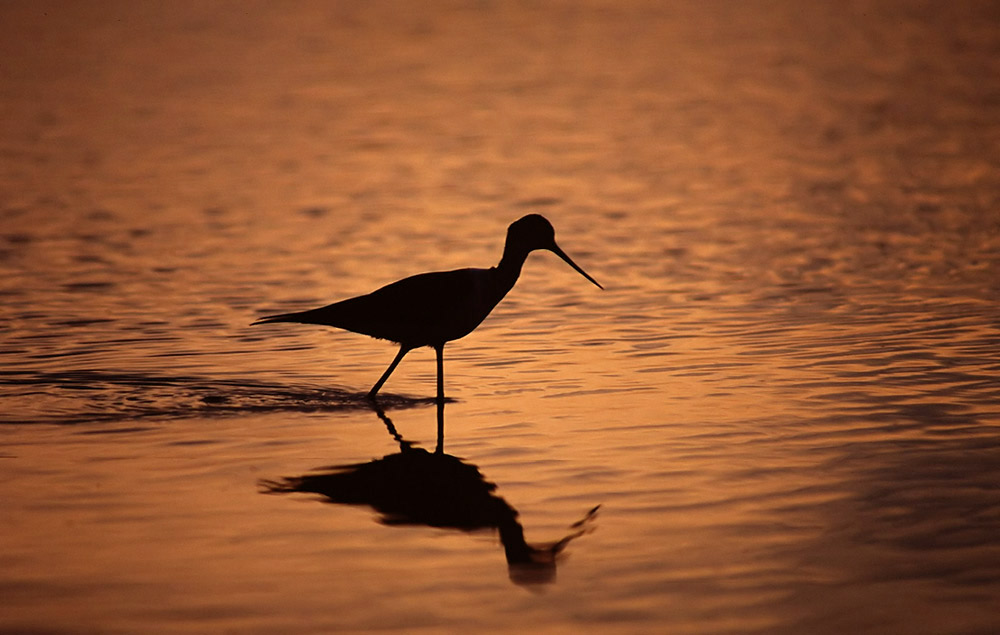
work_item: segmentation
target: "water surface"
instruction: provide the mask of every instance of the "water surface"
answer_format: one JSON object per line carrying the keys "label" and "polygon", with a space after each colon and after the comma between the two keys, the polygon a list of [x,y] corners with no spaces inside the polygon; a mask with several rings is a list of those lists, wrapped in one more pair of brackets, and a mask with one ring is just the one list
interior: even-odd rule
{"label": "water surface", "polygon": [[[394,3],[216,3],[195,7],[6,3],[0,13],[0,484],[0,630],[59,632],[328,632],[338,630],[476,631],[986,633],[1000,629],[994,600],[1000,593],[1000,178],[1000,40],[992,3],[582,3],[441,3],[419,9]],[[319,306],[421,271],[496,264],[507,225],[526,212],[547,215],[564,250],[608,289],[601,293],[549,253],[533,253],[517,286],[479,330],[446,348],[445,455],[437,455],[433,351],[412,351],[387,384],[381,413],[362,398],[396,352],[390,344],[329,329],[292,325],[248,326],[260,314]]]}

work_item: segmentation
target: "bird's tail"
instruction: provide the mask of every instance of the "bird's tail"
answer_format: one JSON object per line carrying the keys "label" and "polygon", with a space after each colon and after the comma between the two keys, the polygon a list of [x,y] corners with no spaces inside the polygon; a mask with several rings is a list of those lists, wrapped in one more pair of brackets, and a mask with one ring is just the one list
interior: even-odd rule
{"label": "bird's tail", "polygon": [[337,310],[338,304],[303,311],[264,316],[254,321],[251,325],[282,322],[289,322],[307,324],[334,325],[338,325],[337,319],[340,317]]}
{"label": "bird's tail", "polygon": [[251,324],[252,325],[282,322],[304,322],[305,315],[303,315],[308,312],[294,312],[290,313],[278,314],[260,317]]}

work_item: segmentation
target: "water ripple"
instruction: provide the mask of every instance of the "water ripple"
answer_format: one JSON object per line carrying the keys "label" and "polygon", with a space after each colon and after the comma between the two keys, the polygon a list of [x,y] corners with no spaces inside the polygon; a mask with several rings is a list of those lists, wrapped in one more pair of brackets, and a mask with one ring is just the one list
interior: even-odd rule
{"label": "water ripple", "polygon": [[[68,424],[116,422],[145,419],[207,418],[273,412],[334,412],[372,409],[367,393],[302,385],[293,386],[249,380],[225,379],[192,376],[79,370],[56,372],[32,372],[10,371],[0,372],[0,388],[5,389],[9,406],[0,419],[4,424],[32,424],[45,423]],[[384,393],[379,399],[379,406],[388,409],[405,409],[433,403],[433,399],[417,399]]]}

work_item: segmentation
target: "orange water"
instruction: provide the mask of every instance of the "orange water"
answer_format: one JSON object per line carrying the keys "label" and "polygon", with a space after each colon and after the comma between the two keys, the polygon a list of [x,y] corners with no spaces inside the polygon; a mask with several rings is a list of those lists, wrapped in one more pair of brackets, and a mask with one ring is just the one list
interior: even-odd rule
{"label": "orange water", "polygon": [[[342,630],[624,632],[988,632],[1000,630],[995,598],[1000,594],[1000,177],[1000,28],[991,3],[484,3],[405,3],[2,4],[0,19],[0,630],[50,632],[328,632]],[[490,517],[480,529],[393,517],[369,504],[333,504],[327,495],[270,492],[267,484],[366,463],[436,445],[433,351],[412,351],[386,385],[385,421],[362,398],[396,352],[391,345],[335,330],[295,325],[247,326],[260,314],[319,306],[421,271],[496,264],[507,224],[531,211],[548,216],[565,251],[608,289],[602,293],[547,252],[532,254],[517,286],[479,330],[446,348],[446,453],[462,459],[482,501],[512,509],[530,547],[573,536],[553,563],[527,571],[509,563]],[[407,475],[385,484],[425,511],[451,494]]]}

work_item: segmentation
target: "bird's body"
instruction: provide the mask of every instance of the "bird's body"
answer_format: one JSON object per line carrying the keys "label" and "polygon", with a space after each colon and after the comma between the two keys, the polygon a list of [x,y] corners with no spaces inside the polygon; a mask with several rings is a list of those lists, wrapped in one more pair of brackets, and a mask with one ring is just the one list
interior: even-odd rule
{"label": "bird's body", "polygon": [[418,274],[392,283],[368,294],[348,299],[315,309],[263,318],[258,323],[293,322],[332,326],[414,348],[425,346],[438,346],[469,334],[484,320],[510,288],[504,284],[496,268],[484,269],[467,268],[450,271]]}
{"label": "bird's body", "polygon": [[438,398],[443,400],[443,348],[445,343],[461,338],[473,331],[489,314],[515,284],[527,255],[534,249],[550,249],[596,285],[601,286],[570,260],[555,243],[553,228],[541,215],[528,215],[510,225],[502,259],[497,266],[486,269],[469,268],[450,271],[418,274],[389,284],[370,293],[311,310],[268,316],[259,319],[253,324],[291,322],[332,326],[400,344],[400,350],[390,366],[368,394],[373,398],[405,354],[414,348],[429,346],[436,349],[438,364]]}

